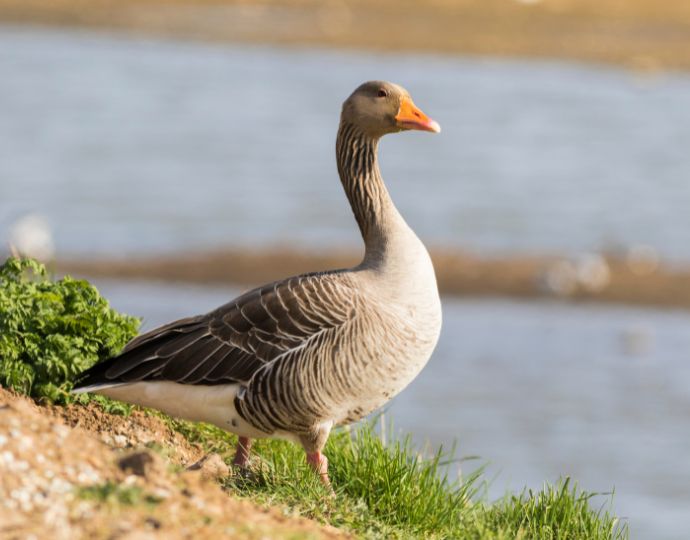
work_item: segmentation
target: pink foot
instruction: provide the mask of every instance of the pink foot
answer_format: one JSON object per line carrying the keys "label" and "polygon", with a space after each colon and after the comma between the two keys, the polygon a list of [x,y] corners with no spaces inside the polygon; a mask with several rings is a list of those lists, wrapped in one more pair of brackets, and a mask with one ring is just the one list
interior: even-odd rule
{"label": "pink foot", "polygon": [[331,483],[328,474],[328,458],[320,452],[316,452],[312,453],[308,453],[306,458],[309,465],[319,476],[322,483],[327,487],[331,488]]}
{"label": "pink foot", "polygon": [[239,437],[238,443],[236,449],[236,453],[233,462],[234,465],[245,468],[248,466],[251,446],[252,442],[250,438],[246,437]]}

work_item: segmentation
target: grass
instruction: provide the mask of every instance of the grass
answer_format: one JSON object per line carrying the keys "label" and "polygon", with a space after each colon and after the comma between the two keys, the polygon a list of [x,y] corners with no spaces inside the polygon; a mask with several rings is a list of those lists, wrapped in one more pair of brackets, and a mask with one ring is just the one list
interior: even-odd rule
{"label": "grass", "polygon": [[76,495],[83,500],[89,500],[104,503],[128,506],[136,506],[142,504],[151,506],[160,503],[161,499],[150,494],[145,493],[143,489],[137,486],[124,486],[112,481],[107,481],[101,484],[79,488]]}
{"label": "grass", "polygon": [[[350,430],[338,430],[332,434],[325,451],[330,461],[331,476],[337,495],[333,499],[307,467],[302,449],[290,443],[278,441],[257,441],[252,451],[260,457],[260,462],[251,478],[226,480],[224,486],[234,494],[268,505],[283,505],[288,513],[294,513],[349,530],[364,538],[487,539],[596,540],[629,538],[627,526],[610,514],[611,494],[584,493],[568,478],[537,491],[525,490],[518,495],[509,494],[491,504],[487,499],[481,468],[467,477],[453,479],[448,474],[456,462],[452,454],[440,450],[431,456],[423,457],[415,450],[408,437],[385,444],[370,424],[364,423]],[[168,423],[190,441],[201,444],[206,451],[219,453],[230,464],[237,438],[212,426],[168,419]],[[604,501],[597,508],[596,501]]]}

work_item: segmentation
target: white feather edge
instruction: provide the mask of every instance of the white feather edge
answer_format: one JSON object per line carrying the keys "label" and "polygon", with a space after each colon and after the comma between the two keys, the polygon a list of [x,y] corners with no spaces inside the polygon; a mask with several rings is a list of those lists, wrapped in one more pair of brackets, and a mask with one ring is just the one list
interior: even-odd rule
{"label": "white feather edge", "polygon": [[294,436],[282,433],[268,434],[258,430],[242,418],[235,408],[234,401],[241,388],[240,384],[208,385],[189,385],[166,381],[152,381],[152,382],[118,383],[85,386],[71,392],[75,394],[90,392],[106,396],[121,401],[159,410],[171,416],[187,420],[205,422],[242,436],[257,438],[274,437],[295,440]]}
{"label": "white feather edge", "polygon": [[129,383],[114,383],[110,384],[99,384],[91,385],[74,389],[69,393],[73,394],[94,393],[98,393],[102,390],[115,387],[124,385]]}

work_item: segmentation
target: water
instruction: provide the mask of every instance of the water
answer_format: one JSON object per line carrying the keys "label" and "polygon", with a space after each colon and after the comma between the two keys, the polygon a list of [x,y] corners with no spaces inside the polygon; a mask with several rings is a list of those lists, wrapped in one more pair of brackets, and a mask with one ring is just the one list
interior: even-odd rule
{"label": "water", "polygon": [[572,252],[639,243],[653,245],[667,258],[690,261],[690,76],[675,73],[646,77],[623,71],[561,64],[403,55],[294,51],[242,46],[216,46],[0,27],[0,242],[13,220],[32,211],[46,215],[54,227],[59,251],[84,254],[150,252],[225,245],[270,245],[287,242],[312,247],[359,244],[335,171],[333,147],[340,103],[363,79],[386,78],[406,84],[419,106],[442,124],[441,136],[417,133],[387,137],[382,144],[382,170],[400,210],[428,244],[470,248],[483,253]]}
{"label": "water", "polygon": [[[684,538],[690,525],[690,434],[686,428],[690,412],[690,366],[687,357],[690,346],[690,313],[607,307],[497,301],[469,301],[444,299],[444,330],[435,354],[421,375],[394,401],[388,413],[400,430],[413,433],[418,444],[447,445],[458,442],[460,456],[480,455],[480,463],[490,462],[486,477],[496,476],[489,493],[495,499],[509,489],[539,488],[544,481],[555,482],[559,476],[570,475],[589,491],[608,492],[615,488],[614,511],[628,520],[633,538],[655,540]],[[208,311],[240,292],[232,289],[100,281],[100,289],[118,309],[145,317],[144,328],[151,328],[175,318]],[[475,461],[463,465],[470,471]]]}

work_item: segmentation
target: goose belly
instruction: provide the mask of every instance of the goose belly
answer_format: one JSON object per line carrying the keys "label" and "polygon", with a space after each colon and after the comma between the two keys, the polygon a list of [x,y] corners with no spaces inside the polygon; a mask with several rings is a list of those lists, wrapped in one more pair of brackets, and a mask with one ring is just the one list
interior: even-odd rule
{"label": "goose belly", "polygon": [[211,386],[182,384],[169,381],[143,381],[96,389],[94,392],[111,398],[140,406],[154,408],[176,418],[209,423],[241,436],[260,438],[270,435],[260,431],[243,419],[236,410],[234,400],[240,388],[240,384],[215,385]]}
{"label": "goose belly", "polygon": [[396,231],[389,239],[388,253],[379,268],[363,272],[361,278],[362,289],[367,291],[368,306],[364,309],[358,332],[353,332],[352,341],[361,344],[350,358],[343,359],[348,365],[358,386],[352,393],[352,401],[340,418],[340,424],[355,421],[384,405],[413,381],[429,360],[439,338],[442,322],[441,304],[433,264],[424,245],[400,217]]}
{"label": "goose belly", "polygon": [[394,326],[390,325],[382,332],[377,334],[375,347],[362,347],[356,356],[348,360],[356,387],[351,387],[350,399],[343,409],[337,422],[339,424],[354,422],[383,406],[412,382],[428,362],[435,347],[440,333],[440,317],[436,320],[427,321],[427,325],[422,327],[399,323]]}

